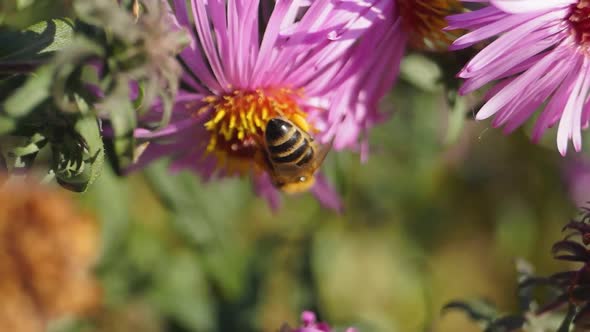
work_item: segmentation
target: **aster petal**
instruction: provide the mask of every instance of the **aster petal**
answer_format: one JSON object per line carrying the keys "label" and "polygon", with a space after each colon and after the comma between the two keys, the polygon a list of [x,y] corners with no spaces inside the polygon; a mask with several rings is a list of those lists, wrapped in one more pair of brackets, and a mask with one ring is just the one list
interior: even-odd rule
{"label": "aster petal", "polygon": [[[483,26],[459,38],[451,45],[450,50],[456,50],[466,48],[471,46],[478,42],[504,32],[517,26],[521,26],[523,23],[535,18],[537,20],[528,26],[536,23],[538,25],[539,18],[534,14],[528,14],[528,17],[516,16],[506,16],[492,23]],[[532,26],[527,30],[529,31],[536,27]]]}
{"label": "aster petal", "polygon": [[579,0],[541,0],[543,1],[535,0],[491,0],[491,3],[498,8],[506,12],[515,14],[531,12],[536,12],[546,10],[554,9],[560,7],[564,7],[575,3]]}
{"label": "aster petal", "polygon": [[588,86],[588,74],[589,66],[587,58],[583,58],[581,65],[575,72],[576,73],[575,82],[562,114],[558,129],[557,138],[558,149],[562,155],[566,155],[569,139],[573,139],[575,148],[578,152],[581,144],[581,138],[580,134],[581,128],[581,116],[582,104],[586,97],[586,92],[582,92],[583,86]]}
{"label": "aster petal", "polygon": [[[575,73],[568,65],[568,72],[562,79],[563,81],[552,97],[551,100],[537,120],[533,133],[533,140],[538,141],[546,129],[554,125],[559,119],[563,111],[563,108],[567,101],[573,87]],[[576,58],[572,57],[570,60],[575,62]],[[579,66],[579,61],[578,64],[574,64],[574,68]]]}
{"label": "aster petal", "polygon": [[279,191],[273,186],[270,177],[266,174],[262,174],[264,175],[254,176],[253,179],[254,190],[256,194],[266,200],[273,211],[277,212],[281,205],[281,199]]}
{"label": "aster petal", "polygon": [[259,5],[259,0],[244,0],[236,2],[237,6],[237,14],[228,20],[230,24],[233,38],[231,43],[236,45],[236,53],[235,60],[237,71],[237,76],[238,85],[243,87],[247,86],[249,81],[251,81],[254,64],[254,60],[248,60],[258,58],[258,51],[259,39],[258,28],[259,22],[257,13]]}
{"label": "aster petal", "polygon": [[343,210],[343,205],[340,196],[326,180],[322,174],[318,174],[316,177],[316,181],[312,189],[312,192],[314,195],[323,206],[338,212],[341,213]]}
{"label": "aster petal", "polygon": [[[293,69],[285,79],[294,82],[298,85],[303,85],[310,81],[314,80],[321,76],[323,71],[331,65],[345,53],[356,41],[360,34],[367,29],[378,22],[391,22],[393,15],[383,15],[383,13],[393,12],[393,3],[386,1],[374,1],[374,3],[360,8],[358,13],[354,12],[348,13],[340,9],[338,17],[342,20],[338,24],[331,26],[331,31],[325,33],[324,38],[326,42],[326,47],[317,49],[315,52],[304,51],[301,47],[305,47],[304,43],[299,49],[293,51],[307,53],[307,56],[302,58],[293,68]],[[328,42],[329,38],[336,42]],[[310,71],[310,67],[316,70]]]}
{"label": "aster petal", "polygon": [[208,16],[207,6],[201,0],[191,0],[191,6],[195,21],[195,25],[203,50],[208,61],[217,80],[223,88],[227,88],[229,84],[222,66],[215,43],[211,34],[211,28],[210,30],[211,22]]}
{"label": "aster petal", "polygon": [[[195,116],[196,112],[201,106],[201,100],[203,95],[196,93],[181,90],[177,94],[174,106],[172,112],[171,122],[181,121],[189,117]],[[143,122],[157,122],[162,118],[162,114],[164,111],[164,106],[161,100],[157,100],[152,106],[149,113],[142,117]]]}
{"label": "aster petal", "polygon": [[223,67],[223,72],[226,76],[228,82],[236,82],[236,66],[235,59],[236,49],[235,51],[236,42],[232,39],[236,30],[234,17],[237,15],[236,0],[230,0],[226,2],[225,0],[208,0],[206,7],[207,11],[215,37],[215,44],[219,58]]}
{"label": "aster petal", "polygon": [[481,108],[477,114],[476,119],[481,120],[489,117],[494,114],[516,97],[525,88],[540,78],[543,74],[560,55],[559,52],[552,52],[545,57],[521,75],[507,86],[501,91],[495,95]]}
{"label": "aster petal", "polygon": [[[388,92],[399,71],[399,62],[404,52],[406,40],[400,28],[400,19],[392,0],[337,1],[331,0],[304,1],[300,0],[261,1],[257,0],[190,0],[188,7],[185,0],[174,0],[174,13],[179,25],[188,31],[192,38],[191,44],[179,55],[184,68],[182,91],[176,101],[170,125],[155,132],[139,128],[134,135],[139,139],[152,142],[138,165],[142,165],[163,155],[164,146],[172,160],[170,170],[174,172],[190,168],[206,180],[239,175],[252,175],[255,191],[277,209],[279,202],[278,190],[273,187],[260,156],[265,153],[263,132],[269,119],[279,116],[311,128],[316,139],[325,142],[334,139],[334,147],[360,149],[365,160],[368,149],[365,137],[369,129],[385,117],[378,113],[379,100]],[[343,206],[335,193],[320,176],[312,191],[324,205],[338,209]],[[150,123],[161,111],[160,105],[154,105],[148,114],[143,116],[144,128],[151,128]]]}
{"label": "aster petal", "polygon": [[[159,159],[170,155],[170,146],[168,145],[151,142],[147,147],[136,162],[129,167],[122,171],[125,174],[129,174],[133,172],[141,169],[154,161]],[[191,145],[186,143],[180,143],[176,146],[181,149],[184,149]]]}
{"label": "aster petal", "polygon": [[510,15],[493,7],[484,7],[484,8],[464,13],[447,16],[448,26],[443,30],[451,30],[464,29],[475,30],[489,23],[493,23]]}
{"label": "aster petal", "polygon": [[586,102],[582,111],[582,127],[583,129],[587,129],[589,125],[590,119],[590,100],[589,98]]}
{"label": "aster petal", "polygon": [[253,73],[253,86],[259,86],[263,80],[267,80],[270,73],[272,76],[272,72],[266,69],[269,63],[273,63],[272,52],[279,35],[281,25],[291,6],[298,6],[299,1],[297,0],[293,1],[281,0],[277,2],[270,18],[264,34],[256,62]]}
{"label": "aster petal", "polygon": [[[188,11],[185,0],[174,0],[175,14],[178,22],[192,35],[190,47],[185,48],[180,55],[181,60],[186,63],[188,67],[192,69],[191,74],[195,76],[208,87],[213,91],[217,91],[221,90],[219,84],[215,78],[211,75],[210,71],[205,64],[205,62],[196,43],[197,39],[193,32],[192,25],[188,16]],[[200,92],[204,91],[204,87],[201,91]]]}
{"label": "aster petal", "polygon": [[468,93],[494,80],[500,80],[488,94],[487,102],[477,115],[477,119],[483,119],[495,114],[493,126],[505,126],[505,131],[509,132],[520,126],[539,108],[546,104],[535,124],[532,139],[538,141],[546,129],[559,122],[557,133],[557,146],[560,153],[565,156],[570,139],[576,151],[581,149],[582,141],[581,130],[586,128],[590,120],[589,97],[590,89],[590,59],[587,52],[589,46],[584,36],[588,33],[585,21],[587,15],[585,3],[578,0],[489,0],[490,6],[472,13],[457,15],[449,18],[450,28],[466,28],[475,30],[457,42],[457,48],[495,36],[499,37],[472,59],[457,76],[467,79],[459,92]]}
{"label": "aster petal", "polygon": [[[517,20],[513,22],[510,33],[504,34],[483,50],[467,64],[465,71],[471,71],[483,68],[488,63],[495,58],[503,54],[510,54],[514,47],[522,48],[523,39],[528,42],[529,38],[524,39],[537,29],[543,30],[534,35],[545,34],[547,38],[566,29],[563,25],[559,24],[559,19],[565,15],[564,11],[549,13],[535,17],[516,16],[510,17]],[[473,42],[478,42],[491,36],[486,33],[477,33],[474,37]],[[493,30],[496,34],[507,31],[505,26],[498,21],[498,28]],[[518,22],[516,21],[527,22],[523,24],[513,24]],[[474,33],[484,29],[484,28],[474,31]]]}
{"label": "aster petal", "polygon": [[516,102],[509,108],[501,112],[494,121],[494,124],[498,126],[502,125],[506,125],[505,132],[508,133],[514,130],[525,122],[542,104],[545,100],[551,96],[563,80],[569,70],[567,66],[554,65],[549,72],[536,82],[538,83],[527,88],[527,93],[523,93],[519,98],[515,99]]}
{"label": "aster petal", "polygon": [[136,129],[134,133],[135,137],[142,139],[152,139],[161,138],[172,135],[175,135],[179,132],[185,130],[189,130],[193,127],[198,125],[202,125],[202,121],[198,121],[194,118],[188,118],[184,120],[177,121],[162,129],[154,132],[146,129],[140,128]]}
{"label": "aster petal", "polygon": [[[519,48],[520,52],[506,52],[513,54],[509,57],[499,55],[495,58],[490,59],[490,62],[478,69],[466,68],[457,75],[462,78],[470,78],[460,89],[460,94],[466,94],[480,88],[491,81],[517,74],[529,69],[543,57],[548,55],[541,52],[556,44],[561,37],[557,36],[546,38],[544,33],[532,33],[526,44]],[[492,47],[495,45],[490,45],[487,47]]]}

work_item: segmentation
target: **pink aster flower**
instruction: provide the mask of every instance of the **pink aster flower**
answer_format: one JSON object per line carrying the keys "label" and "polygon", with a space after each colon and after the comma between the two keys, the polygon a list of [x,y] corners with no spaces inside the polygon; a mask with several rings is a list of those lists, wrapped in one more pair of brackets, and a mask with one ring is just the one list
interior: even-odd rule
{"label": "pink aster flower", "polygon": [[[347,70],[344,75],[349,77],[333,95],[336,102],[332,108],[340,111],[329,113],[331,117],[338,116],[343,119],[342,124],[331,128],[326,133],[329,138],[334,131],[337,135],[334,144],[337,149],[356,145],[359,136],[367,133],[369,128],[385,120],[388,114],[380,114],[376,111],[380,100],[392,87],[398,77],[401,61],[407,48],[431,51],[439,51],[447,46],[455,36],[441,30],[444,26],[445,16],[463,9],[457,0],[434,0],[426,1],[404,0],[388,1],[384,9],[378,12],[374,11],[371,15],[376,16],[376,20],[371,17],[371,27],[364,32],[358,44],[353,49],[346,66]],[[368,155],[368,147],[366,139],[361,141],[361,159],[366,162]]]}
{"label": "pink aster flower", "polygon": [[[331,332],[333,331],[327,323],[321,322],[317,322],[316,316],[314,312],[308,311],[304,311],[301,315],[302,326],[298,328],[293,329],[286,325],[281,328],[280,332]],[[356,332],[358,331],[354,328],[351,327],[346,329],[346,332]]]}
{"label": "pink aster flower", "polygon": [[[324,112],[319,122],[326,139],[334,138],[334,149],[339,150],[351,147],[359,150],[363,162],[367,161],[368,155],[368,143],[366,135],[373,126],[386,120],[390,114],[378,113],[380,99],[389,92],[398,76],[402,58],[405,52],[408,37],[402,28],[402,21],[397,7],[393,0],[377,1],[380,10],[372,9],[366,18],[372,24],[364,32],[356,45],[350,50],[350,54],[342,60],[343,67],[338,75],[343,83],[339,87],[328,93],[330,112]],[[362,135],[361,145],[356,145]]]}
{"label": "pink aster flower", "polygon": [[466,80],[460,91],[463,95],[494,81],[498,81],[497,85],[487,94],[487,101],[477,114],[476,119],[483,119],[494,116],[493,126],[504,126],[507,133],[516,129],[535,113],[539,113],[533,132],[533,140],[537,142],[546,130],[558,123],[557,136],[557,146],[561,154],[565,156],[570,139],[576,151],[580,150],[582,145],[581,130],[588,126],[590,106],[588,95],[590,91],[590,0],[464,0],[464,2],[478,2],[485,6],[480,10],[448,17],[449,29],[464,29],[472,31],[453,42],[452,49],[465,48],[491,38],[496,38],[468,63],[458,75]]}
{"label": "pink aster flower", "polygon": [[[163,156],[172,156],[171,171],[190,169],[199,173],[204,180],[229,176],[251,176],[258,194],[267,198],[273,207],[278,206],[278,195],[261,163],[261,143],[266,125],[270,119],[277,117],[286,118],[311,134],[324,145],[332,142],[334,150],[350,149],[366,151],[361,143],[369,129],[383,118],[377,111],[378,102],[388,90],[397,74],[401,50],[396,60],[384,57],[382,51],[394,49],[396,44],[383,45],[378,42],[385,36],[394,41],[397,28],[393,0],[334,1],[330,0],[303,1],[233,0],[192,0],[187,7],[186,0],[176,0],[170,14],[180,28],[188,30],[192,37],[191,44],[179,55],[183,67],[182,88],[176,99],[170,125],[155,132],[146,126],[136,131],[136,138],[151,141],[135,168]],[[311,190],[322,203],[336,209],[340,208],[339,198],[320,176]],[[162,107],[157,104],[144,119],[144,123],[161,115]]]}

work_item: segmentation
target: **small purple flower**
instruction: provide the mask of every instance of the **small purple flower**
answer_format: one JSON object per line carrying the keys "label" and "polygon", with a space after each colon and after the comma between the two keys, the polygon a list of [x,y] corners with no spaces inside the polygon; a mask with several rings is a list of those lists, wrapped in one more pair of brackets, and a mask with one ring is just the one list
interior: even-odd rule
{"label": "small purple flower", "polygon": [[[342,1],[322,0],[313,1],[223,0],[192,0],[188,6],[185,0],[174,0],[170,14],[179,27],[191,32],[191,44],[179,55],[183,68],[181,91],[176,98],[170,125],[154,132],[147,124],[161,115],[162,106],[156,104],[143,120],[144,127],[135,131],[136,138],[151,142],[134,169],[162,156],[172,156],[171,171],[190,169],[199,173],[204,180],[230,176],[251,176],[255,185],[255,192],[264,197],[276,208],[279,202],[277,190],[273,187],[264,167],[261,145],[266,124],[273,117],[284,117],[310,133],[319,141],[325,144],[332,142],[334,150],[349,149],[359,150],[366,160],[366,137],[369,129],[384,118],[377,111],[378,102],[391,86],[397,75],[402,49],[396,51],[399,31],[393,1],[385,0]],[[312,189],[321,202],[336,210],[341,208],[338,196],[325,182],[318,179]],[[384,56],[382,52],[393,52],[395,58]],[[379,43],[386,37],[394,44]]]}
{"label": "small purple flower", "polygon": [[586,158],[580,156],[575,158],[571,158],[566,161],[563,167],[563,178],[568,190],[570,198],[576,206],[584,206],[590,202],[590,161]]}
{"label": "small purple flower", "polygon": [[489,91],[485,105],[478,111],[476,119],[485,119],[494,115],[493,126],[504,126],[506,133],[511,132],[520,126],[538,110],[538,115],[533,133],[533,140],[537,142],[546,130],[558,123],[557,138],[558,149],[562,155],[566,154],[570,139],[576,151],[580,151],[582,145],[581,130],[587,128],[590,112],[588,96],[590,89],[590,0],[493,0],[471,1],[483,4],[483,8],[470,12],[448,17],[448,30],[463,29],[472,30],[454,42],[451,48],[455,50],[468,47],[491,38],[496,38],[469,62],[458,75],[466,80],[459,93],[466,94],[497,80],[496,86]]}
{"label": "small purple flower", "polygon": [[[293,329],[285,325],[281,328],[280,332],[334,332],[327,323],[321,322],[317,322],[316,316],[314,312],[308,311],[304,311],[301,315],[302,326],[298,328]],[[358,332],[355,328],[349,327],[351,328],[347,328],[345,332]]]}

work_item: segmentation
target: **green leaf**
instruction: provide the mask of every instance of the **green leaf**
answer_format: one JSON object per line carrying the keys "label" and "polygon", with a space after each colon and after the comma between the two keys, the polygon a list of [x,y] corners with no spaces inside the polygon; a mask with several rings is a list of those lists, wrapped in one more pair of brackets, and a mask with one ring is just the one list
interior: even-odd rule
{"label": "green leaf", "polygon": [[17,29],[23,29],[36,23],[45,20],[51,19],[57,17],[71,17],[71,6],[72,0],[2,0],[0,3],[0,25],[7,26]]}
{"label": "green leaf", "polygon": [[103,263],[105,258],[110,259],[119,255],[118,251],[124,241],[128,231],[130,222],[130,194],[129,183],[126,181],[121,181],[107,166],[103,171],[101,175],[89,189],[86,194],[81,196],[82,200],[95,210],[101,221],[102,242],[102,253],[101,255]]}
{"label": "green leaf", "polygon": [[463,97],[457,97],[454,101],[453,108],[449,114],[448,119],[448,125],[445,140],[445,144],[450,145],[456,143],[460,136],[465,125],[467,108],[467,103]]}
{"label": "green leaf", "polygon": [[452,310],[458,310],[462,311],[468,315],[470,319],[479,322],[484,322],[488,324],[492,322],[498,317],[498,313],[496,309],[493,305],[486,301],[477,299],[479,300],[453,301],[446,304],[443,308],[443,313]]}
{"label": "green leaf", "polygon": [[134,130],[137,124],[135,107],[129,97],[129,89],[127,80],[121,78],[115,83],[114,90],[101,102],[101,111],[108,113],[114,136],[110,140],[111,160],[114,164],[114,168],[118,171],[126,168],[134,162],[136,158],[136,148],[135,143]]}
{"label": "green leaf", "polygon": [[17,9],[21,10],[32,5],[34,2],[34,0],[16,0],[17,4]]}
{"label": "green leaf", "polygon": [[242,280],[246,271],[247,253],[230,238],[236,222],[241,220],[239,216],[248,200],[244,198],[252,196],[248,188],[240,186],[241,182],[228,180],[224,183],[203,184],[194,173],[182,172],[178,174],[171,174],[167,168],[167,159],[153,164],[145,170],[145,174],[151,187],[158,196],[161,202],[173,212],[172,226],[193,245],[206,246],[210,249],[203,257],[202,263],[208,275],[217,282],[221,291],[229,298],[238,298],[244,290]]}
{"label": "green leaf", "polygon": [[566,315],[562,323],[557,331],[558,332],[569,332],[572,330],[573,324],[574,319],[576,315],[576,307],[573,305],[569,305],[567,314]]}
{"label": "green leaf", "polygon": [[425,91],[432,92],[440,90],[442,86],[440,83],[440,79],[442,76],[442,72],[436,63],[424,56],[416,54],[412,54],[405,57],[401,63],[400,74],[401,77],[415,86]]}
{"label": "green leaf", "polygon": [[518,315],[511,315],[502,317],[493,322],[490,326],[486,328],[484,332],[505,332],[516,331],[522,328],[525,323],[526,323],[526,319],[522,316]]}
{"label": "green leaf", "polygon": [[9,153],[16,157],[21,157],[33,154],[38,153],[45,144],[47,139],[42,135],[40,134],[36,134],[27,140],[27,144],[22,146],[18,146],[11,150]]}
{"label": "green leaf", "polygon": [[47,98],[49,97],[49,89],[52,82],[53,66],[44,66],[31,75],[27,80],[24,85],[19,88],[9,97],[4,101],[3,106],[4,113],[12,117],[22,117],[30,112]]}
{"label": "green leaf", "polygon": [[161,311],[171,316],[181,324],[195,331],[204,331],[213,330],[215,321],[210,318],[215,314],[214,309],[211,304],[211,297],[209,293],[209,286],[207,282],[207,278],[201,270],[196,258],[191,252],[185,251],[168,256],[165,265],[161,265],[154,275],[155,287],[150,290],[148,296],[152,301],[154,305],[159,307]]}
{"label": "green leaf", "polygon": [[123,38],[125,42],[134,43],[139,39],[141,31],[136,26],[134,18],[128,13],[117,6],[110,0],[84,0],[84,1],[74,1],[74,10],[76,11],[77,17],[86,23],[99,27],[106,27],[118,38]]}
{"label": "green leaf", "polygon": [[20,62],[27,60],[39,59],[55,51],[60,50],[70,45],[74,34],[74,27],[72,21],[65,19],[53,19],[38,23],[22,31],[16,31],[0,30],[0,63],[9,64],[12,62]]}
{"label": "green leaf", "polygon": [[82,136],[85,141],[87,146],[85,158],[85,162],[91,165],[92,170],[90,178],[87,185],[91,185],[100,175],[103,167],[104,159],[104,151],[102,139],[98,125],[98,121],[95,116],[90,115],[81,119],[76,123],[75,128],[76,132]]}
{"label": "green leaf", "polygon": [[178,79],[175,75],[170,72],[165,73],[168,88],[160,92],[159,97],[162,102],[163,106],[163,112],[159,127],[161,128],[167,126],[171,118],[174,105],[174,101],[176,94],[178,90]]}
{"label": "green leaf", "polygon": [[[179,214],[186,214],[186,222],[190,219],[204,227],[210,227],[217,228],[217,232],[223,233],[223,229],[229,223],[236,218],[239,212],[248,201],[243,198],[251,196],[250,190],[241,186],[241,182],[228,180],[219,184],[205,184],[193,173],[187,171],[173,174],[167,169],[168,160],[163,160],[154,163],[144,171],[150,185],[164,204],[171,210]],[[219,200],[219,197],[224,197],[224,200]]]}
{"label": "green leaf", "polygon": [[48,32],[53,34],[52,38],[45,38],[45,47],[39,53],[51,52],[60,50],[71,45],[74,34],[74,25],[72,21],[68,19],[53,19],[48,21],[40,22],[30,27],[25,31],[31,31],[37,33],[41,36],[49,34]]}
{"label": "green leaf", "polygon": [[66,112],[81,112],[80,106],[75,99],[75,94],[87,95],[86,87],[81,83],[84,78],[89,78],[88,68],[86,65],[90,59],[102,56],[104,51],[100,45],[84,37],[77,37],[73,45],[65,49],[57,55],[54,61],[55,67],[51,88],[51,92],[55,103],[60,110]]}
{"label": "green leaf", "polygon": [[102,140],[99,131],[97,120],[92,114],[81,118],[76,122],[74,128],[76,132],[66,136],[61,144],[53,144],[52,148],[54,157],[53,166],[58,182],[64,187],[70,190],[78,192],[84,192],[98,177],[101,173],[104,161],[104,154]]}
{"label": "green leaf", "polygon": [[17,172],[18,170],[22,170],[30,168],[38,153],[45,145],[47,143],[47,139],[41,134],[37,133],[29,137],[4,137],[0,143],[0,149],[10,172]]}
{"label": "green leaf", "polygon": [[12,118],[0,115],[0,136],[5,135],[13,131],[16,127],[16,121]]}

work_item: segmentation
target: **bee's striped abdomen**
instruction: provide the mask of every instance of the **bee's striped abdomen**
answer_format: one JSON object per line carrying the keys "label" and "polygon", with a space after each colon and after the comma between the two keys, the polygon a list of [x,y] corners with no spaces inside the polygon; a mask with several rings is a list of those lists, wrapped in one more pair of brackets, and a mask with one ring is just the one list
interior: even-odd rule
{"label": "bee's striped abdomen", "polygon": [[272,118],[268,123],[266,127],[265,136],[269,157],[272,162],[279,164],[294,164],[301,166],[307,163],[313,159],[314,151],[309,139],[302,132],[297,126],[289,122],[279,118]]}

